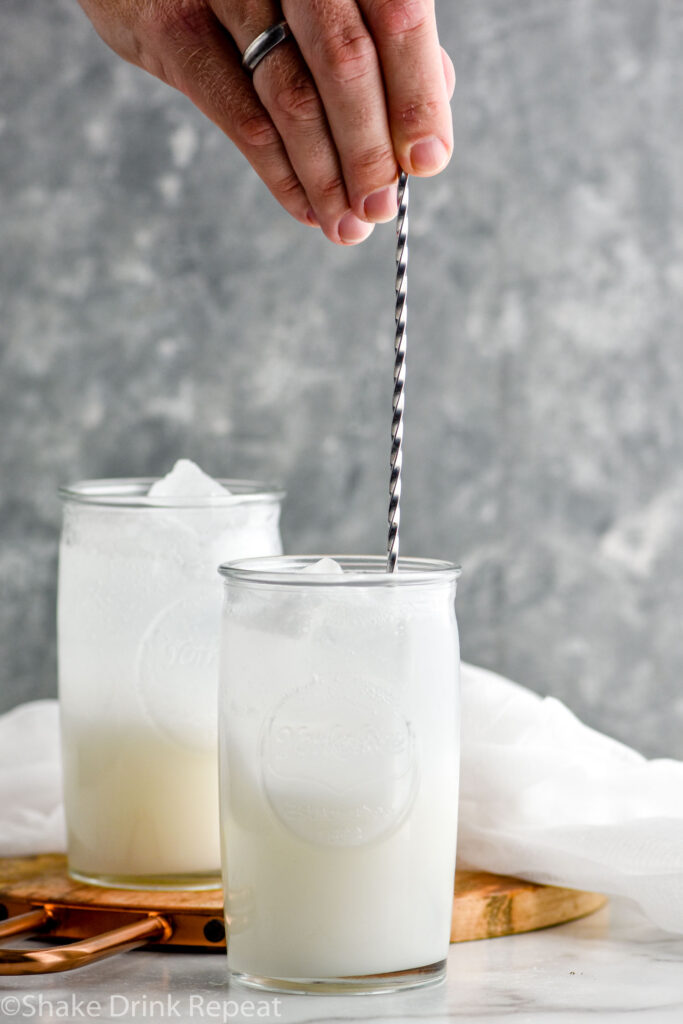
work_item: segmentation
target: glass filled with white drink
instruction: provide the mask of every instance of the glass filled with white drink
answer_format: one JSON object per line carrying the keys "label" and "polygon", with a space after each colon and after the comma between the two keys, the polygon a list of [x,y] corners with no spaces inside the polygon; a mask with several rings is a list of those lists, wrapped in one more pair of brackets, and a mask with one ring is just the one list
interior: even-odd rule
{"label": "glass filled with white drink", "polygon": [[243,560],[220,566],[225,585],[219,690],[220,804],[230,977],[253,987],[291,991],[384,991],[437,982],[443,978],[449,941],[455,867],[459,748],[459,646],[454,604],[459,569],[450,563],[404,558],[396,574],[387,573],[385,559],[366,557],[323,558],[285,557]]}
{"label": "glass filled with white drink", "polygon": [[220,847],[218,814],[216,708],[221,592],[215,568],[223,559],[280,553],[279,516],[283,493],[258,483],[212,479],[183,459],[164,479],[123,479],[84,481],[62,488],[64,523],[60,550],[58,616],[59,684],[69,871],[74,877],[93,883],[134,888],[203,888],[220,884]]}

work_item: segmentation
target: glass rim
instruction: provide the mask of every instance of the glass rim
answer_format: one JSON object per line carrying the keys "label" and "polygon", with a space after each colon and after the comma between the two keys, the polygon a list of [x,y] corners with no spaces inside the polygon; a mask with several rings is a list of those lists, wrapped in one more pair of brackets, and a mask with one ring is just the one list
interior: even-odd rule
{"label": "glass rim", "polygon": [[247,504],[281,502],[286,494],[285,490],[274,484],[251,480],[227,478],[216,478],[216,482],[228,488],[232,493],[200,496],[149,496],[149,488],[162,477],[133,477],[129,478],[107,478],[83,480],[60,486],[57,491],[62,502],[117,508],[172,508],[205,509],[215,507],[226,507]]}
{"label": "glass rim", "polygon": [[[407,586],[456,581],[463,571],[459,565],[443,560],[409,557],[398,557],[398,572],[388,572],[386,556],[354,555],[281,555],[240,559],[222,563],[217,570],[226,583],[249,583],[300,587]],[[334,559],[345,569],[344,573],[301,573],[303,568],[316,562],[325,557]]]}

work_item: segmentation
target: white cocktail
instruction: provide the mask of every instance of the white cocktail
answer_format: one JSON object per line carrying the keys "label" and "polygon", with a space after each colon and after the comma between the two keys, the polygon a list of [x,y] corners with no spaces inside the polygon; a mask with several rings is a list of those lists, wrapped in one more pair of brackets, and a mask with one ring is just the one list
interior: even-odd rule
{"label": "white cocktail", "polygon": [[243,561],[221,568],[226,583],[221,654],[219,739],[221,767],[221,811],[229,967],[234,977],[248,984],[273,989],[381,990],[431,982],[442,977],[449,941],[455,864],[458,768],[458,639],[454,605],[457,569],[447,563],[402,559],[399,574],[386,574],[383,559],[327,559],[278,558]]}
{"label": "white cocktail", "polygon": [[191,887],[216,884],[220,868],[217,781],[216,693],[221,594],[215,566],[229,558],[281,552],[278,522],[282,494],[260,485],[236,481],[215,482],[183,460],[163,481],[141,480],[90,481],[63,488],[64,526],[60,552],[58,625],[60,698],[69,867],[72,875],[104,884],[145,887]]}

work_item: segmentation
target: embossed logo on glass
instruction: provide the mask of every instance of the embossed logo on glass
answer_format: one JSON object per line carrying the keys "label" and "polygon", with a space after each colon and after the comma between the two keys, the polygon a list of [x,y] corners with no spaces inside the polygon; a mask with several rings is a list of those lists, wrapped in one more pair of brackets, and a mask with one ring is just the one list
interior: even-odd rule
{"label": "embossed logo on glass", "polygon": [[184,599],[175,602],[164,609],[153,619],[142,636],[137,658],[137,681],[140,698],[149,719],[170,739],[183,746],[203,750],[216,742],[215,706],[217,682],[217,641],[220,613],[212,614],[205,601]]}
{"label": "embossed logo on glass", "polygon": [[335,846],[354,846],[374,842],[389,834],[401,823],[415,796],[417,773],[414,736],[410,725],[390,694],[365,682],[318,678],[283,698],[266,724],[262,738],[262,757],[264,784],[273,811],[288,829],[309,842]]}

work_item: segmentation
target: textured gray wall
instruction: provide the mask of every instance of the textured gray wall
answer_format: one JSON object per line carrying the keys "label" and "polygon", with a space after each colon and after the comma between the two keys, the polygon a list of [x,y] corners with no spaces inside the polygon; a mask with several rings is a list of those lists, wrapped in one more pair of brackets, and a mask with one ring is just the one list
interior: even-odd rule
{"label": "textured gray wall", "polygon": [[[461,560],[465,568],[458,605],[465,656],[564,699],[587,720],[652,754],[683,756],[683,640],[683,355],[681,344],[683,273],[683,3],[665,0],[440,0],[442,38],[457,60],[456,160],[440,179],[413,183],[409,374],[402,551]],[[289,550],[383,550],[392,347],[393,230],[386,225],[361,249],[340,251],[282,213],[231,145],[182,97],[108,53],[73,0],[1,0],[0,5],[0,681],[2,706],[55,691],[54,609],[59,482],[84,476],[152,474],[166,469],[181,452],[215,473],[280,478],[290,489],[284,527]]]}

